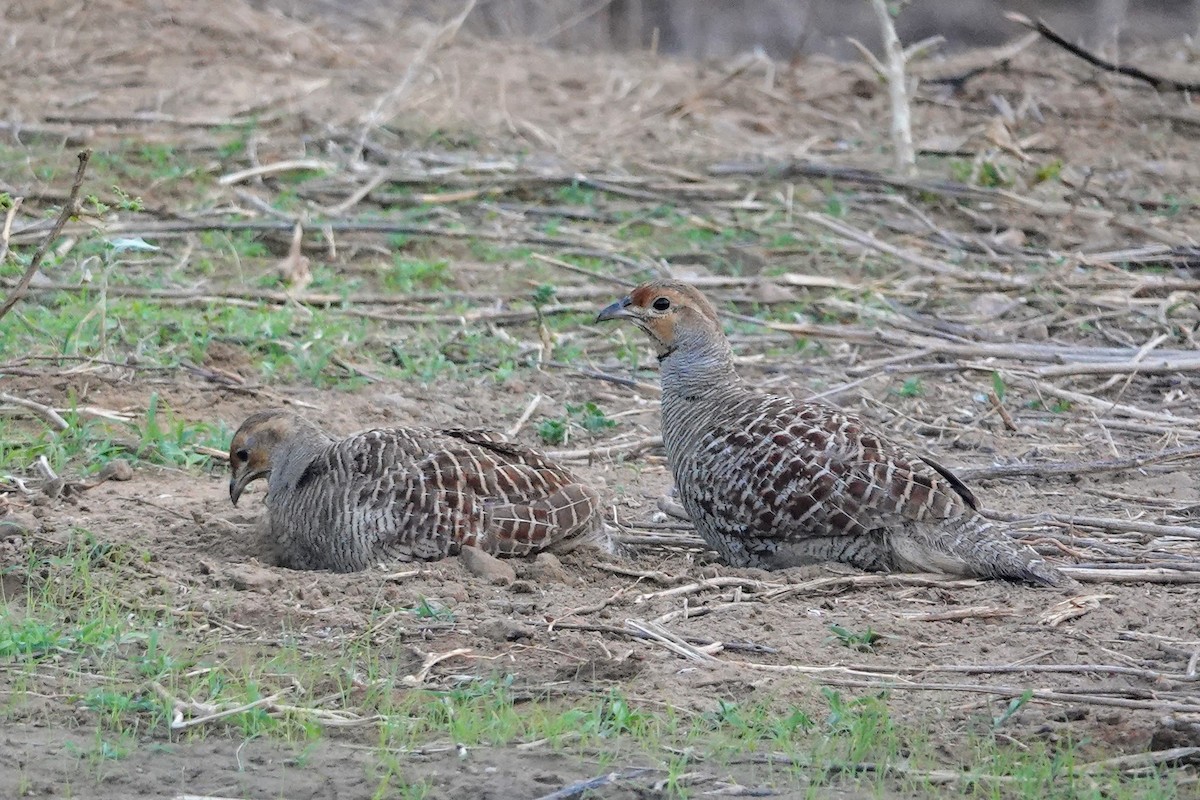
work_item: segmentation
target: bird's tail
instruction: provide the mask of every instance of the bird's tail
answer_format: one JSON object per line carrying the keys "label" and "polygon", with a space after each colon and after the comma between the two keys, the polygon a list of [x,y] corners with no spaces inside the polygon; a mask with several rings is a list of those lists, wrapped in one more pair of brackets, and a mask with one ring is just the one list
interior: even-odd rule
{"label": "bird's tail", "polygon": [[488,505],[483,535],[476,546],[496,555],[518,556],[546,549],[562,552],[577,544],[592,543],[593,538],[598,539],[604,531],[599,497],[593,489],[582,484],[573,483],[565,485],[546,497],[524,502],[501,503]]}
{"label": "bird's tail", "polygon": [[978,514],[972,514],[957,520],[942,521],[936,527],[914,524],[912,529],[891,533],[890,540],[899,568],[909,571],[937,571],[983,578],[1000,578],[1023,581],[1036,585],[1064,587],[1076,585],[1075,581],[1047,562],[1030,547],[1018,543],[1008,535],[1002,526]]}

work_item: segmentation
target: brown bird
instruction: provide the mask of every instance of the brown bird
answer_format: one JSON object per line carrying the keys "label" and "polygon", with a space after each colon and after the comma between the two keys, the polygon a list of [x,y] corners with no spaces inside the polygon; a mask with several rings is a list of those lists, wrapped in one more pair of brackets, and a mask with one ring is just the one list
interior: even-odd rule
{"label": "brown bird", "polygon": [[358,571],[383,560],[436,560],[456,553],[464,546],[474,546],[498,556],[518,556],[549,548],[559,550],[600,538],[603,528],[599,495],[536,450],[505,441],[500,434],[483,430],[403,428],[368,430],[339,441],[299,415],[283,410],[266,410],[247,417],[233,437],[230,448],[230,497],[235,506],[247,484],[262,477],[267,480],[267,522],[280,565],[296,569],[326,569],[338,572]]}
{"label": "brown bird", "polygon": [[732,351],[713,307],[695,288],[676,280],[646,283],[598,313],[598,321],[626,319],[647,333],[657,348],[662,384],[662,436],[680,501],[705,541],[730,565],[776,569],[825,561],[840,561],[868,571],[932,571],[987,578],[1007,578],[1045,585],[1069,585],[1073,582],[1027,547],[1015,543],[998,525],[979,514],[975,496],[951,471],[888,440],[855,416],[823,404],[764,394],[747,385],[735,372]]}

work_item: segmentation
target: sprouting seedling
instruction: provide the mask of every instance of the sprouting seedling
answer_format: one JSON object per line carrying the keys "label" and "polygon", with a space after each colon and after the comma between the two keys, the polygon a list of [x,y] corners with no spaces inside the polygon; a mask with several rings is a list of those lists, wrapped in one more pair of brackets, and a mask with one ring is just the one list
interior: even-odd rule
{"label": "sprouting seedling", "polygon": [[882,639],[882,635],[868,627],[862,632],[856,632],[835,624],[831,624],[830,629],[834,636],[832,637],[845,646],[860,652],[867,652],[872,651],[875,643]]}
{"label": "sprouting seedling", "polygon": [[542,421],[537,425],[536,430],[539,437],[545,444],[555,445],[562,444],[566,441],[568,427],[566,421],[555,419],[547,419]]}
{"label": "sprouting seedling", "polygon": [[1033,695],[1032,690],[1026,689],[1020,696],[1012,698],[1005,710],[1001,715],[993,718],[992,730],[994,731],[999,729],[1023,707],[1029,702]]}
{"label": "sprouting seedling", "polygon": [[578,424],[590,433],[596,433],[611,428],[616,427],[617,423],[606,415],[607,414],[594,403],[589,401],[582,406],[567,404],[567,412],[577,420]]}
{"label": "sprouting seedling", "polygon": [[998,400],[1003,401],[1005,398],[1007,385],[998,371],[993,371],[992,376],[992,384],[993,390]]}
{"label": "sprouting seedling", "polygon": [[542,284],[535,289],[531,297],[531,301],[535,308],[540,310],[543,307],[551,303],[555,298],[557,288],[551,284]]}

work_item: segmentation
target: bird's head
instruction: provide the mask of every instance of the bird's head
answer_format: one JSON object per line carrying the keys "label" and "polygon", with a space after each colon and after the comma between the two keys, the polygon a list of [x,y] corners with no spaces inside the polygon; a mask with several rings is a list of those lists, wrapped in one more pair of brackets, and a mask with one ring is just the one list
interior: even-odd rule
{"label": "bird's head", "polygon": [[296,414],[280,409],[272,409],[253,413],[241,425],[232,438],[229,454],[231,470],[229,490],[232,503],[236,506],[240,496],[248,484],[256,480],[270,475],[277,446],[289,438],[297,428],[309,424]]}
{"label": "bird's head", "polygon": [[643,284],[631,291],[629,295],[606,307],[598,313],[597,321],[627,319],[649,335],[657,349],[659,360],[665,358],[680,348],[693,347],[712,342],[714,338],[723,340],[723,333],[715,308],[695,287],[679,281],[661,280]]}

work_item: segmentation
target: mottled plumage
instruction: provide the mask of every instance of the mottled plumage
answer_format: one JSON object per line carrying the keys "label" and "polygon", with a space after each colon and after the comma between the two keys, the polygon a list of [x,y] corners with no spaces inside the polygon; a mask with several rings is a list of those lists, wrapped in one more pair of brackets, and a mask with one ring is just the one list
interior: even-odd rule
{"label": "mottled plumage", "polygon": [[235,505],[246,485],[257,478],[268,478],[267,510],[269,531],[279,564],[295,569],[327,569],[340,572],[356,571],[386,560],[435,560],[458,552],[462,546],[474,546],[498,556],[517,556],[549,548],[560,550],[599,536],[602,530],[599,495],[536,450],[505,441],[499,434],[482,430],[403,428],[369,430],[338,441],[295,413],[271,409],[248,417],[232,439],[230,496]]}
{"label": "mottled plumage", "polygon": [[664,444],[680,501],[706,542],[729,564],[774,569],[825,561],[841,561],[869,571],[935,571],[969,576],[1010,578],[1046,585],[1064,585],[1072,582],[1029,548],[1015,543],[997,524],[979,515],[974,495],[950,471],[927,458],[912,453],[872,431],[862,419],[823,404],[764,394],[745,384],[735,373],[731,349],[712,306],[695,288],[674,280],[644,284],[600,313],[599,320],[627,319],[646,332],[657,345],[662,377],[662,425]]}

